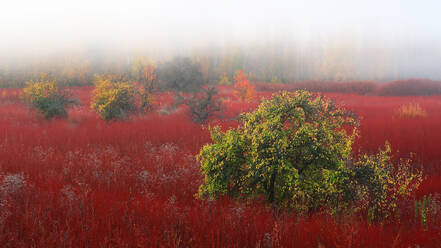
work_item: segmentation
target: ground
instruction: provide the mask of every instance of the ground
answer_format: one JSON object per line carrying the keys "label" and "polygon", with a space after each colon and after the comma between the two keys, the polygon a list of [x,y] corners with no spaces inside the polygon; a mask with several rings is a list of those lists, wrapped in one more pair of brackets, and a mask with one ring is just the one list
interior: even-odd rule
{"label": "ground", "polygon": [[[424,223],[419,216],[414,216],[413,203],[401,212],[409,215],[391,223],[370,223],[365,217],[332,218],[324,214],[301,216],[272,209],[262,202],[238,203],[226,198],[215,201],[201,201],[194,196],[203,180],[195,156],[203,144],[210,142],[208,130],[202,125],[193,123],[183,108],[164,111],[172,102],[171,93],[161,93],[157,98],[157,107],[153,114],[134,116],[131,120],[106,123],[89,109],[91,87],[72,88],[73,96],[81,100],[81,105],[69,110],[69,118],[49,121],[36,117],[19,99],[19,89],[3,89],[0,95],[0,246],[5,247],[254,247],[415,247],[434,247],[441,242],[441,212],[438,198],[441,191],[441,96],[390,97],[332,93],[325,94],[356,113],[360,119],[360,135],[353,147],[355,152],[373,153],[388,140],[391,144],[395,158],[408,157],[413,153],[414,166],[423,169],[425,179],[414,197],[416,201],[429,194],[436,198],[428,208],[428,218]],[[235,118],[240,112],[254,109],[260,101],[241,102],[234,98],[231,87],[225,86],[219,90],[225,108],[219,116],[208,123],[226,128],[237,125]],[[398,109],[409,102],[418,103],[427,113],[425,117],[407,118],[399,115]],[[274,92],[258,92],[259,97],[269,97]]]}

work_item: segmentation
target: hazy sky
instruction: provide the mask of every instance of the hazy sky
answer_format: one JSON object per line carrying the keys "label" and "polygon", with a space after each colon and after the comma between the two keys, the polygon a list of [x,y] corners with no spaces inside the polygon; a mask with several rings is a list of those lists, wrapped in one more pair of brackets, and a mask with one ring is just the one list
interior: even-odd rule
{"label": "hazy sky", "polygon": [[385,0],[379,1],[367,0],[363,1],[351,0],[266,1],[250,0],[223,1],[191,0],[124,1],[106,0],[102,1],[84,0],[63,1],[59,0],[10,0],[0,3],[0,46],[4,49],[68,46],[84,43],[97,43],[118,44],[125,46],[147,43],[165,45],[172,45],[178,43],[193,43],[216,42],[232,39],[241,40],[256,40],[289,35],[299,40],[307,40],[317,37],[325,37],[340,33],[350,33],[359,38],[377,41],[388,40],[439,40],[441,36],[441,0]]}

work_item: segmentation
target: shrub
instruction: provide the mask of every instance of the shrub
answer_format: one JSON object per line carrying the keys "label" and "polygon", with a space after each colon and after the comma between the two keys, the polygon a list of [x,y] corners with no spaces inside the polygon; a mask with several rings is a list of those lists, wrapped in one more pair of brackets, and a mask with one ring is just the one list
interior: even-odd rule
{"label": "shrub", "polygon": [[107,121],[117,119],[126,118],[130,113],[136,109],[135,98],[135,93],[133,85],[125,82],[113,82],[109,80],[101,80],[100,82],[96,83],[96,87],[93,93],[91,108],[97,112],[101,117]]}
{"label": "shrub", "polygon": [[408,103],[410,104],[400,106],[397,111],[399,116],[402,118],[412,118],[425,117],[427,116],[427,112],[417,103]]}
{"label": "shrub", "polygon": [[[250,198],[265,196],[268,201],[276,205],[296,208],[300,210],[308,210],[319,209],[326,206],[335,207],[341,204],[343,189],[350,179],[345,163],[348,158],[356,132],[356,117],[351,113],[320,96],[316,97],[306,91],[298,91],[294,93],[283,92],[273,96],[272,100],[265,100],[261,103],[256,111],[242,115],[242,122],[237,128],[222,132],[219,127],[210,129],[213,144],[203,146],[198,156],[201,166],[202,173],[205,177],[205,183],[200,187],[199,194],[201,198],[214,198],[220,195],[227,195],[238,198]],[[345,131],[344,127],[348,127],[350,131]]]}
{"label": "shrub", "polygon": [[48,119],[56,117],[63,117],[67,115],[66,107],[76,104],[76,101],[70,99],[70,94],[66,91],[60,90],[55,81],[54,80],[50,81],[43,78],[41,81],[37,82],[32,81],[26,82],[27,87],[24,88],[23,93],[23,97],[25,101],[33,108],[37,109],[38,113]]}
{"label": "shrub", "polygon": [[212,86],[207,88],[202,88],[201,92],[197,93],[193,93],[190,97],[185,97],[181,94],[178,95],[177,104],[186,104],[189,108],[190,115],[193,121],[197,123],[204,123],[217,112],[221,110],[221,104],[216,98],[217,91],[215,87]]}
{"label": "shrub", "polygon": [[362,155],[351,169],[351,171],[355,188],[351,191],[356,194],[354,201],[358,202],[360,208],[368,211],[369,219],[373,220],[386,219],[392,217],[394,213],[398,215],[398,204],[404,199],[411,196],[412,192],[417,189],[422,180],[422,176],[421,172],[414,172],[411,167],[410,160],[402,160],[395,166],[391,161],[391,149],[389,143],[386,142],[384,150],[380,150],[376,155]]}
{"label": "shrub", "polygon": [[256,92],[255,91],[254,86],[250,85],[248,80],[245,76],[241,70],[238,70],[234,78],[235,82],[233,94],[237,97],[242,101],[251,100],[255,97]]}

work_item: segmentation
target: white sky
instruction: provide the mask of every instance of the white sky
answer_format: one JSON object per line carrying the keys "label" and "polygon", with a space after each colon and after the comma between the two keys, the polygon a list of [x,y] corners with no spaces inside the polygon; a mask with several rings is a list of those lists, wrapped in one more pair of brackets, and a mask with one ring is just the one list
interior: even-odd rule
{"label": "white sky", "polygon": [[4,50],[32,48],[36,47],[67,46],[79,43],[103,43],[132,45],[150,43],[168,46],[179,43],[189,43],[215,41],[221,39],[256,40],[289,34],[300,40],[307,40],[313,37],[324,37],[341,32],[349,32],[361,38],[375,40],[439,40],[441,36],[441,0],[311,0],[297,1],[221,0],[217,1],[191,0],[174,1],[170,0],[144,1],[127,0],[123,1],[109,0],[98,1],[88,0],[72,0],[68,1],[56,0],[6,0],[0,2],[0,48]]}

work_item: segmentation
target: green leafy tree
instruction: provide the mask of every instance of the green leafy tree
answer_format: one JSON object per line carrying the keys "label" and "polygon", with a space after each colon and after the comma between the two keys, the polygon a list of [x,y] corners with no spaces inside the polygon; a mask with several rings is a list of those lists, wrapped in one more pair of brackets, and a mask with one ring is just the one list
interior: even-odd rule
{"label": "green leafy tree", "polygon": [[125,118],[129,116],[129,114],[137,109],[135,99],[135,91],[133,85],[125,82],[114,82],[107,79],[100,80],[96,84],[91,105],[91,109],[95,110],[100,116],[107,121]]}
{"label": "green leafy tree", "polygon": [[210,130],[213,144],[204,145],[198,156],[202,172],[205,177],[205,183],[200,187],[199,194],[201,198],[214,198],[220,195],[227,195],[238,198],[251,198],[263,196],[271,203],[281,206],[292,207],[302,210],[310,210],[338,206],[344,195],[345,186],[350,180],[350,174],[345,164],[351,152],[351,146],[356,135],[357,120],[353,114],[321,96],[314,96],[306,91],[298,91],[294,93],[283,92],[273,96],[272,100],[264,100],[255,111],[242,116],[240,125],[236,129],[232,129],[222,132],[218,126]]}
{"label": "green leafy tree", "polygon": [[70,94],[66,91],[60,89],[55,81],[56,80],[46,80],[44,76],[43,76],[41,81],[36,82],[32,81],[26,82],[26,86],[23,91],[23,97],[26,103],[28,103],[30,106],[38,111],[38,113],[45,117],[46,119],[50,119],[56,117],[63,117],[67,115],[67,111],[66,108],[77,103],[77,101],[70,99]]}

